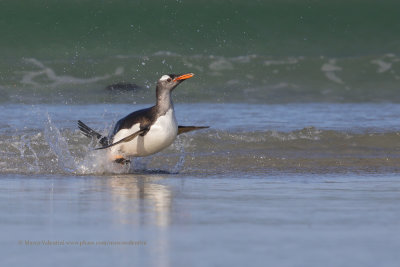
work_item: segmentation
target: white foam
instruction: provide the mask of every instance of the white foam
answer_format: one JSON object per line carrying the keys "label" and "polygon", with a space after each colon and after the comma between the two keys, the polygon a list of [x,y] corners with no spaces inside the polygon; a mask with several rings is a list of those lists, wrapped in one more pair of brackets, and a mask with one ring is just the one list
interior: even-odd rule
{"label": "white foam", "polygon": [[119,54],[119,55],[114,56],[114,58],[121,59],[129,59],[133,58],[137,59],[141,59],[144,57],[140,55],[133,55],[131,54],[127,55]]}
{"label": "white foam", "polygon": [[221,58],[217,60],[212,62],[209,66],[210,69],[215,71],[230,70],[234,68],[232,63],[229,61],[223,58]]}
{"label": "white foam", "polygon": [[157,56],[175,56],[173,57],[182,56],[179,54],[174,52],[168,51],[158,51],[156,52],[152,55]]}
{"label": "white foam", "polygon": [[378,65],[377,73],[383,73],[391,69],[392,65],[392,63],[388,62],[383,61],[385,60],[379,59],[374,59],[376,60],[372,60],[371,63],[374,64]]}
{"label": "white foam", "polygon": [[122,67],[117,67],[117,69],[115,71],[114,75],[119,76],[123,74],[124,72],[124,68]]}
{"label": "white foam", "polygon": [[289,57],[289,58],[282,60],[268,60],[264,61],[264,65],[268,66],[277,65],[281,65],[296,64],[300,61],[298,60],[303,58],[298,58]]}
{"label": "white foam", "polygon": [[184,66],[189,68],[191,69],[195,69],[201,72],[205,71],[204,70],[204,68],[202,66],[193,64],[193,63],[188,61],[184,56],[182,59]]}
{"label": "white foam", "polygon": [[342,79],[341,78],[337,76],[336,72],[341,71],[342,69],[342,68],[336,65],[336,59],[330,59],[328,62],[323,64],[321,68],[321,71],[324,72],[326,77],[330,80],[334,82],[339,84],[343,84],[344,83]]}
{"label": "white foam", "polygon": [[231,58],[232,61],[240,63],[249,63],[251,60],[256,58],[257,56],[253,54],[251,55],[239,56]]}
{"label": "white foam", "polygon": [[[71,76],[65,75],[57,75],[54,70],[48,67],[38,60],[34,58],[25,58],[24,61],[28,63],[32,64],[39,68],[39,70],[33,71],[27,71],[21,72],[24,74],[20,83],[34,85],[36,86],[41,85],[35,81],[35,77],[43,76],[47,77],[48,81],[49,81],[49,85],[54,86],[58,86],[64,84],[82,84],[93,83],[110,78],[113,76],[108,74],[101,76],[97,76],[89,78],[79,78]],[[122,75],[124,71],[122,67],[118,67],[116,70],[114,75]]]}
{"label": "white foam", "polygon": [[283,82],[281,82],[277,84],[271,86],[272,89],[276,89],[289,88],[298,88],[298,86],[294,84]]}

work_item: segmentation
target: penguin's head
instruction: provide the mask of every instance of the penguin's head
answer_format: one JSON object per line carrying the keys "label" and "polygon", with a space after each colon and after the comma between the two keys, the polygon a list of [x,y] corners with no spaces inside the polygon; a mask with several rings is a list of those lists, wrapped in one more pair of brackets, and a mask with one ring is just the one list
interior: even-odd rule
{"label": "penguin's head", "polygon": [[194,74],[192,73],[188,73],[186,74],[168,74],[164,75],[158,80],[157,85],[157,90],[168,91],[170,92],[183,81],[190,78],[194,76]]}

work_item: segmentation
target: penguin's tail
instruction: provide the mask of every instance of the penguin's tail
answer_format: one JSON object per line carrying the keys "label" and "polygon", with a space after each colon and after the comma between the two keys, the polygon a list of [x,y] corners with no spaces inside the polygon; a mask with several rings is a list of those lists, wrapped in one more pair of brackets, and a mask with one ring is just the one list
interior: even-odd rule
{"label": "penguin's tail", "polygon": [[94,138],[97,139],[100,144],[104,147],[109,145],[109,140],[107,137],[103,136],[99,133],[92,129],[81,121],[79,119],[78,121],[78,127],[82,134],[90,138]]}

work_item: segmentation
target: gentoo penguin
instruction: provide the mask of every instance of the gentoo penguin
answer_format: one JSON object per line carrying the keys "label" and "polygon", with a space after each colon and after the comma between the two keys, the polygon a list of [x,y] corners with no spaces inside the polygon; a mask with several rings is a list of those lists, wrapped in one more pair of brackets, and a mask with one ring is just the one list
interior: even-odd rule
{"label": "gentoo penguin", "polygon": [[157,100],[156,105],[148,108],[136,111],[119,120],[115,125],[114,129],[108,137],[105,137],[90,128],[81,121],[78,121],[78,127],[85,136],[98,138],[101,147],[95,149],[108,149],[108,154],[110,159],[118,163],[125,164],[131,162],[126,158],[133,157],[141,157],[150,155],[158,152],[164,149],[173,143],[177,135],[182,133],[205,128],[209,126],[178,126],[175,115],[173,103],[172,102],[171,93],[181,82],[194,76],[193,72],[181,75],[172,74],[164,75],[158,80],[156,88],[156,94]]}

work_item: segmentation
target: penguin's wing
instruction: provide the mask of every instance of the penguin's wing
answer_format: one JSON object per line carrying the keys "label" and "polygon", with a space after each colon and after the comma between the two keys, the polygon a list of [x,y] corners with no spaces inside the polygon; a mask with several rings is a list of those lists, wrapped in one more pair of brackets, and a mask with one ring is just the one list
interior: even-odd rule
{"label": "penguin's wing", "polygon": [[180,134],[188,132],[202,129],[209,128],[209,126],[178,126],[178,135],[180,135]]}
{"label": "penguin's wing", "polygon": [[95,150],[105,149],[119,144],[121,143],[128,142],[132,140],[136,137],[141,134],[145,134],[150,129],[148,128],[144,128],[146,129],[142,129],[120,140],[116,142],[106,146],[98,148],[95,148]]}

